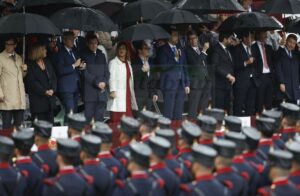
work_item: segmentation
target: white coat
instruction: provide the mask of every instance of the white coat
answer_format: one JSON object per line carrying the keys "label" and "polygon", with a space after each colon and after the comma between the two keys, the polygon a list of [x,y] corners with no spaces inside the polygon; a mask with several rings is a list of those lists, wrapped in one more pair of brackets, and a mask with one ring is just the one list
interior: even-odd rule
{"label": "white coat", "polygon": [[[118,57],[116,57],[110,61],[109,66],[110,77],[109,82],[109,86],[110,92],[116,91],[116,96],[114,99],[109,97],[109,99],[107,105],[107,109],[108,111],[117,112],[126,112],[126,81],[127,75],[126,68],[126,64],[121,61],[120,61]],[[130,82],[131,102],[131,106],[132,110],[138,110],[138,108],[135,97],[134,88],[134,80],[132,72],[132,70],[130,62],[128,62],[131,74]]]}

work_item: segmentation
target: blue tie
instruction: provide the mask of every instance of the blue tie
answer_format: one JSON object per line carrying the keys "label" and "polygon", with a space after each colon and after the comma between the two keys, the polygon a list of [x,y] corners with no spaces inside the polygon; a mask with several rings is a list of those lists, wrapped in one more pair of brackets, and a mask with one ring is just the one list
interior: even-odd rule
{"label": "blue tie", "polygon": [[176,47],[174,46],[173,45],[172,50],[174,54],[175,56],[176,54]]}
{"label": "blue tie", "polygon": [[76,60],[74,55],[71,49],[69,52],[69,53],[72,57],[75,61]]}

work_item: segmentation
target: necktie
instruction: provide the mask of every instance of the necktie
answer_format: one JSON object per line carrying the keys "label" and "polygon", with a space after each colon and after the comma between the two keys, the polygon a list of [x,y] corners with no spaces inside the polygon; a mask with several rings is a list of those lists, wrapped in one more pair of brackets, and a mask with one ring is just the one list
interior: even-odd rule
{"label": "necktie", "polygon": [[196,49],[197,54],[200,55],[200,51],[198,47]]}
{"label": "necktie", "polygon": [[289,53],[290,58],[292,58],[292,52],[290,50]]}
{"label": "necktie", "polygon": [[249,47],[247,47],[247,51],[248,57],[251,57],[251,51]]}
{"label": "necktie", "polygon": [[69,50],[69,54],[71,55],[74,60],[76,60],[73,52],[71,51],[73,50]]}
{"label": "necktie", "polygon": [[263,43],[261,44],[263,53],[262,56],[263,54],[263,63],[264,65],[263,66],[267,69],[269,69],[269,65],[268,65],[266,52],[264,44]]}
{"label": "necktie", "polygon": [[11,54],[10,57],[14,62],[16,61],[16,57],[15,54]]}
{"label": "necktie", "polygon": [[174,46],[173,45],[172,50],[174,54],[175,56],[176,54],[176,47]]}
{"label": "necktie", "polygon": [[232,61],[232,58],[230,53],[227,48],[225,50],[231,61]]}

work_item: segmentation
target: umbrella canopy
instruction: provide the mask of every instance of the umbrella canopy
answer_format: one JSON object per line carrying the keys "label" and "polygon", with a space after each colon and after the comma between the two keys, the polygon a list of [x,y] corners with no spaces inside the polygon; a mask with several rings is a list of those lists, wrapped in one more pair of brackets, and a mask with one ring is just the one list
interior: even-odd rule
{"label": "umbrella canopy", "polygon": [[186,24],[197,24],[205,22],[201,19],[202,18],[196,16],[192,13],[188,11],[175,9],[170,10],[164,11],[160,13],[153,19],[151,23],[154,24],[167,25]]}
{"label": "umbrella canopy", "polygon": [[265,14],[256,12],[253,12],[249,13],[243,13],[239,14],[235,23],[233,27],[234,30],[251,30],[255,31],[260,30],[270,30],[281,29],[283,26],[277,21],[271,17]]}
{"label": "umbrella canopy", "polygon": [[233,28],[237,21],[238,17],[238,15],[233,15],[229,17],[224,21],[223,22],[219,27],[218,30],[221,32],[232,32],[233,30]]}
{"label": "umbrella canopy", "polygon": [[83,1],[87,6],[101,11],[109,16],[111,16],[117,13],[121,10],[122,10],[124,2],[123,2],[119,0],[83,0]]}
{"label": "umbrella canopy", "polygon": [[181,0],[181,1],[177,3],[176,7],[198,13],[234,13],[241,12],[245,11],[243,7],[235,0]]}
{"label": "umbrella canopy", "polygon": [[287,33],[288,32],[295,33],[300,33],[300,18],[298,18],[290,22],[289,23],[286,28]]}
{"label": "umbrella canopy", "polygon": [[171,35],[164,30],[164,29],[159,26],[151,24],[136,24],[138,25],[134,25],[127,28],[122,31],[121,38],[122,40],[131,41],[138,41],[148,39],[154,40],[163,39],[168,39],[170,36]]}
{"label": "umbrella canopy", "polygon": [[266,13],[270,13],[287,14],[300,14],[300,1],[296,0],[268,0],[264,5],[261,10],[262,12]]}
{"label": "umbrella canopy", "polygon": [[139,21],[140,21],[144,22],[149,21],[155,17],[158,14],[163,11],[167,10],[168,8],[165,4],[157,0],[142,0],[136,2],[130,3],[125,6],[122,15],[122,23],[135,23]]}
{"label": "umbrella canopy", "polygon": [[67,7],[80,6],[87,6],[80,0],[18,0],[16,5],[15,8],[19,10],[25,8],[27,12],[38,13],[42,15],[48,15],[54,13],[54,12]]}
{"label": "umbrella canopy", "polygon": [[101,11],[90,8],[78,7],[73,7],[71,8],[67,8],[59,11],[55,13],[51,16],[51,20],[55,23],[54,24],[61,29],[67,28],[68,29],[76,29],[84,31],[101,31],[110,32],[117,29],[116,25],[112,22],[110,18],[102,12]]}
{"label": "umbrella canopy", "polygon": [[0,18],[0,34],[20,34],[24,35],[31,34],[42,34],[53,35],[57,35],[61,33],[59,29],[47,18],[46,17],[35,14],[25,13],[17,13],[10,15]]}

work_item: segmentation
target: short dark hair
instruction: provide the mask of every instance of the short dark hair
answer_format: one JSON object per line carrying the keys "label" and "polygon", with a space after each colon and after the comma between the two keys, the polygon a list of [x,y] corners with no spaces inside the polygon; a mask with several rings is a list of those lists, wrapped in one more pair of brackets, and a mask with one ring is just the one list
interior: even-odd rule
{"label": "short dark hair", "polygon": [[191,36],[195,35],[198,36],[197,32],[194,30],[192,30],[188,32],[187,35],[188,38]]}
{"label": "short dark hair", "polygon": [[296,35],[294,34],[289,34],[287,38],[287,40],[292,39],[296,41],[298,40]]}
{"label": "short dark hair", "polygon": [[67,31],[63,33],[63,37],[65,37],[63,38],[73,36],[74,37],[75,36],[73,32],[71,31]]}
{"label": "short dark hair", "polygon": [[143,48],[143,47],[146,43],[143,41],[136,41],[132,43],[134,44],[133,45],[136,51],[144,49]]}
{"label": "short dark hair", "polygon": [[11,40],[14,41],[15,45],[17,43],[17,39],[14,37],[8,37],[5,39],[5,43],[6,42]]}
{"label": "short dark hair", "polygon": [[86,41],[88,42],[95,39],[98,41],[98,37],[94,34],[88,34],[86,37]]}
{"label": "short dark hair", "polygon": [[219,41],[222,42],[225,40],[223,39],[228,39],[229,38],[234,34],[230,32],[220,32],[219,37]]}

